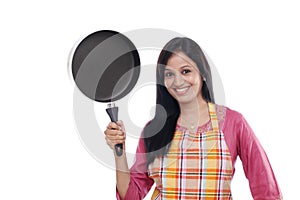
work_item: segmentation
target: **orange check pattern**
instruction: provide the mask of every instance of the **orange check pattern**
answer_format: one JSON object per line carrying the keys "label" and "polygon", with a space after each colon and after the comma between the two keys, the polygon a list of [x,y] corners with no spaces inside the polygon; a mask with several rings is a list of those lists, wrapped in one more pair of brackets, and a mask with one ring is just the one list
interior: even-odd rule
{"label": "orange check pattern", "polygon": [[216,114],[214,105],[209,103],[210,118],[212,125],[212,130],[202,133],[190,133],[186,130],[176,130],[169,152],[163,157],[156,158],[153,163],[149,166],[149,175],[156,183],[156,188],[152,196],[152,200],[169,199],[208,199],[215,200],[232,199],[230,185],[233,173],[230,153],[226,144],[223,133],[219,131],[217,115]]}

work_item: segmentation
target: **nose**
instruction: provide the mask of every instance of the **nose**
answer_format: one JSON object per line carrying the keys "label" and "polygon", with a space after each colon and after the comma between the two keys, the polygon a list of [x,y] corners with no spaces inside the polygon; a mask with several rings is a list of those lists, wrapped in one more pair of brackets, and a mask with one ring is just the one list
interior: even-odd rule
{"label": "nose", "polygon": [[181,86],[184,82],[185,81],[181,74],[176,74],[174,78],[174,83],[173,81],[174,86]]}

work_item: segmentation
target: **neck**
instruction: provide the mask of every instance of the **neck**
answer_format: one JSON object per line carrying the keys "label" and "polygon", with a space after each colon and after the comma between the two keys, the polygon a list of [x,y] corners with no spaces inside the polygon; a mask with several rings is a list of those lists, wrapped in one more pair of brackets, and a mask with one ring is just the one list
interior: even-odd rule
{"label": "neck", "polygon": [[187,117],[188,115],[188,118],[198,117],[199,115],[199,113],[205,112],[207,109],[207,103],[201,96],[198,98],[194,100],[196,101],[191,101],[193,102],[179,104],[180,110],[180,115],[183,117]]}
{"label": "neck", "polygon": [[180,104],[180,112],[179,123],[183,126],[188,127],[192,130],[190,131],[195,131],[195,128],[198,126],[205,124],[209,119],[208,103],[201,97],[202,98],[198,98],[194,101],[187,104]]}

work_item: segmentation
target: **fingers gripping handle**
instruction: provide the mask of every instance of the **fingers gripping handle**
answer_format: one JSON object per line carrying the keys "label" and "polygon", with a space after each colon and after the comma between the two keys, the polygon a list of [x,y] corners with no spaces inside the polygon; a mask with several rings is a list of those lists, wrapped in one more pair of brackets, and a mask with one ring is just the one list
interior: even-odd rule
{"label": "fingers gripping handle", "polygon": [[[108,107],[109,106],[106,110],[106,111],[108,114],[112,122],[117,122],[118,120],[118,107],[114,106],[115,105],[111,106],[109,103]],[[123,150],[123,145],[121,144],[116,144],[115,146],[115,150],[116,154],[118,157],[122,156]]]}

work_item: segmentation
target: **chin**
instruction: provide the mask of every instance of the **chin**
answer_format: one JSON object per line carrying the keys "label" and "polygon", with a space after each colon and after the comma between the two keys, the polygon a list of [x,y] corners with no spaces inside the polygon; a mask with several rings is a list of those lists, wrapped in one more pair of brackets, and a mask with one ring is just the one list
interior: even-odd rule
{"label": "chin", "polygon": [[194,96],[195,97],[190,97],[186,96],[188,97],[175,97],[175,98],[179,104],[187,104],[191,103],[195,101],[195,99],[198,99]]}

